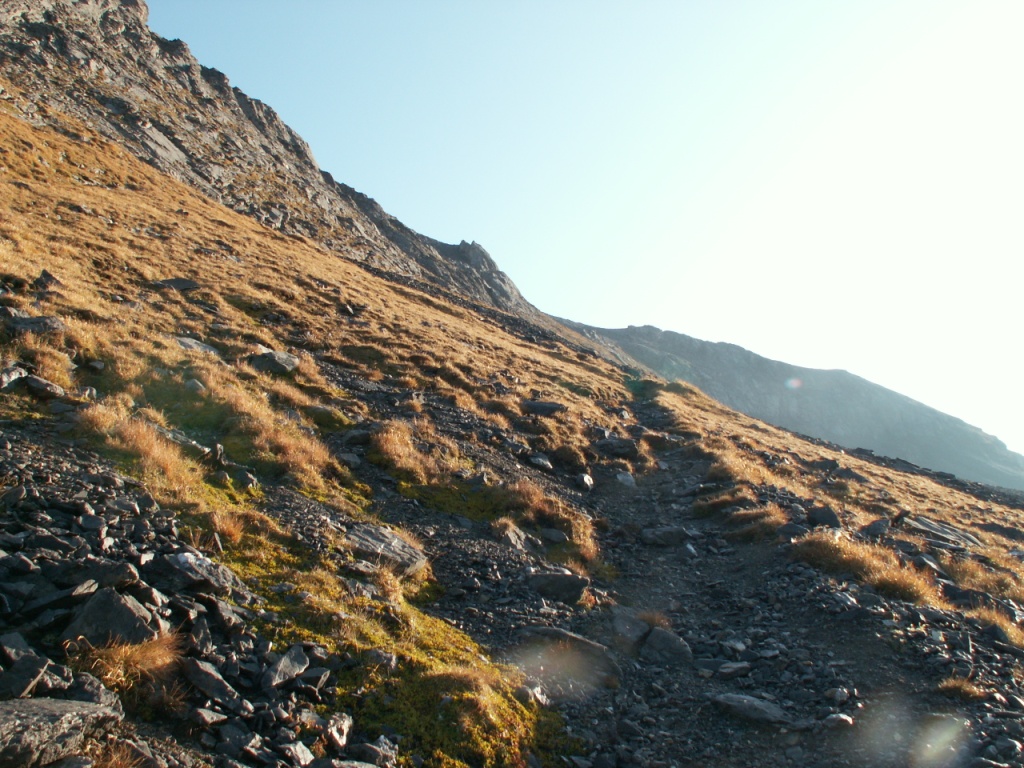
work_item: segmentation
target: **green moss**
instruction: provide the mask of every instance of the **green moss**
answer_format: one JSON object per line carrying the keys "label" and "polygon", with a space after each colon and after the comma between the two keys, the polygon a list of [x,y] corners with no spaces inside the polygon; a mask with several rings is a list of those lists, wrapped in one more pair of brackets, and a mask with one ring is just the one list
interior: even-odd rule
{"label": "green moss", "polygon": [[398,487],[399,493],[407,498],[414,499],[437,511],[458,515],[477,521],[487,522],[522,509],[522,505],[514,494],[501,486],[473,485],[460,481],[453,481],[446,484],[415,484],[401,481]]}

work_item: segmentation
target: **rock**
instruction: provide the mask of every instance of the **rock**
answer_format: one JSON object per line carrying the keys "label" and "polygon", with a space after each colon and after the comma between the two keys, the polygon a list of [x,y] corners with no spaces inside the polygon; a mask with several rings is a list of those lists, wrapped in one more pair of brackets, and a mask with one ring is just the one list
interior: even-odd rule
{"label": "rock", "polygon": [[409,543],[384,527],[367,524],[349,525],[345,535],[347,542],[358,557],[393,568],[401,577],[412,577],[424,569],[428,561],[422,549]]}
{"label": "rock", "polygon": [[589,492],[594,489],[595,485],[593,477],[587,473],[582,473],[576,476],[576,484],[582,491]]}
{"label": "rock", "polygon": [[550,528],[541,528],[539,532],[541,539],[553,544],[563,544],[569,542],[569,536],[561,530]]}
{"label": "rock", "polygon": [[29,375],[25,369],[16,365],[9,365],[0,370],[0,390],[5,390],[20,379]]}
{"label": "rock", "polygon": [[263,674],[261,684],[264,689],[276,688],[298,677],[309,667],[309,660],[301,644],[295,644]]}
{"label": "rock", "polygon": [[548,456],[542,453],[533,453],[529,459],[530,463],[537,467],[546,471],[553,471],[554,467]]}
{"label": "rock", "polygon": [[234,591],[247,591],[244,585],[232,571],[202,555],[186,551],[155,558],[142,569],[143,577],[168,594],[173,594],[188,590],[199,592],[211,592],[217,595],[227,595]]}
{"label": "rock", "polygon": [[529,577],[528,582],[533,589],[545,597],[571,605],[578,603],[582,597],[585,590],[591,585],[588,578],[571,573],[536,573]]}
{"label": "rock", "polygon": [[304,767],[315,761],[315,757],[308,747],[300,741],[290,743],[278,746],[277,750],[289,760],[292,764]]}
{"label": "rock", "polygon": [[789,522],[777,529],[776,534],[779,538],[790,540],[803,536],[810,532],[809,527],[793,522]]}
{"label": "rock", "polygon": [[622,438],[615,438],[614,437],[596,441],[593,445],[597,451],[606,456],[614,458],[635,459],[639,457],[639,448],[637,443],[633,440]]}
{"label": "rock", "polygon": [[835,529],[842,529],[842,523],[837,513],[829,506],[811,508],[806,516],[811,527],[827,527]]}
{"label": "rock", "polygon": [[181,348],[190,351],[210,354],[216,357],[220,357],[220,352],[215,348],[199,341],[188,337],[174,337]]}
{"label": "rock", "polygon": [[184,293],[199,289],[201,287],[200,283],[190,279],[181,277],[174,277],[161,280],[155,282],[154,286],[159,289],[173,290]]}
{"label": "rock", "polygon": [[75,642],[82,638],[94,646],[104,645],[112,641],[138,643],[153,639],[157,636],[157,632],[149,626],[153,615],[130,595],[121,595],[112,588],[108,587],[97,591],[75,614],[75,618],[62,635],[60,640]]}
{"label": "rock", "polygon": [[888,534],[891,529],[891,521],[887,518],[879,518],[864,526],[860,529],[860,533],[867,538],[879,538]]}
{"label": "rock", "polygon": [[618,472],[616,475],[616,480],[622,485],[628,488],[636,488],[637,486],[635,479],[631,473],[627,472]]}
{"label": "rock", "polygon": [[32,654],[23,656],[0,675],[0,699],[22,698],[31,695],[36,686],[43,677],[50,665],[50,659]]}
{"label": "rock", "polygon": [[640,651],[640,659],[649,663],[668,666],[673,666],[688,663],[693,660],[693,653],[686,641],[670,630],[660,627],[654,627],[646,639]]}
{"label": "rock", "polygon": [[711,697],[712,702],[730,714],[739,718],[753,722],[775,724],[787,724],[792,721],[781,708],[770,702],[752,696],[741,694],[726,693]]}
{"label": "rock", "polygon": [[544,401],[527,399],[522,401],[521,406],[524,412],[530,415],[543,416],[551,416],[567,410],[567,406],[558,402]]}
{"label": "rock", "polygon": [[253,710],[252,704],[244,699],[240,695],[223,677],[212,664],[193,658],[184,658],[181,663],[181,670],[188,681],[197,689],[205,695],[221,704],[234,713],[244,715],[252,714]]}
{"label": "rock", "polygon": [[300,360],[297,356],[285,352],[273,351],[269,351],[258,354],[250,355],[246,360],[255,370],[276,375],[284,375],[292,373],[299,366]]}
{"label": "rock", "polygon": [[58,287],[63,287],[63,283],[51,273],[47,270],[43,269],[38,277],[32,282],[32,286],[38,290],[43,291]]}
{"label": "rock", "polygon": [[190,378],[184,382],[184,387],[186,391],[192,394],[200,394],[206,391],[207,387],[200,381],[194,378]]}
{"label": "rock", "polygon": [[694,533],[682,526],[665,526],[660,528],[644,529],[640,535],[641,541],[646,544],[654,546],[672,546],[686,543],[694,538]]}
{"label": "rock", "polygon": [[514,524],[509,524],[501,529],[497,534],[496,539],[515,549],[521,551],[525,551],[527,542],[527,534]]}
{"label": "rock", "polygon": [[57,333],[66,331],[67,327],[60,318],[52,316],[37,316],[33,317],[9,317],[5,323],[9,331],[14,334],[20,334],[31,333],[36,334]]}
{"label": "rock", "polygon": [[123,715],[111,708],[86,702],[37,698],[0,702],[0,765],[4,768],[30,768],[47,765],[80,752],[87,739],[102,736],[122,720]]}
{"label": "rock", "polygon": [[652,627],[645,621],[639,618],[635,610],[622,606],[616,605],[611,608],[611,627],[616,646],[627,653],[634,653],[650,632]]}
{"label": "rock", "polygon": [[27,375],[21,379],[22,385],[27,388],[30,394],[40,399],[51,399],[64,397],[66,393],[64,389],[58,385],[54,383],[35,375]]}
{"label": "rock", "polygon": [[332,715],[324,730],[324,734],[329,745],[338,752],[344,750],[347,745],[349,736],[352,730],[354,724],[351,716],[345,713],[337,713]]}
{"label": "rock", "polygon": [[379,768],[392,768],[396,765],[398,753],[397,746],[390,741],[384,736],[380,736],[375,742],[369,743],[350,745],[347,751],[352,757],[369,762]]}
{"label": "rock", "polygon": [[64,691],[62,695],[65,699],[101,705],[109,708],[122,714],[122,705],[118,695],[104,686],[100,680],[88,673],[76,673],[71,686]]}

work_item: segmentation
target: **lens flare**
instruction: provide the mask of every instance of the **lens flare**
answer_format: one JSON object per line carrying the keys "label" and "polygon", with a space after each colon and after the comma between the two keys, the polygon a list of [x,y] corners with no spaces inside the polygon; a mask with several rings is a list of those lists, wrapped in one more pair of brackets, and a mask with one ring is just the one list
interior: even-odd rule
{"label": "lens flare", "polygon": [[786,388],[792,390],[797,390],[801,388],[803,384],[802,380],[798,378],[794,377],[786,380],[785,385]]}

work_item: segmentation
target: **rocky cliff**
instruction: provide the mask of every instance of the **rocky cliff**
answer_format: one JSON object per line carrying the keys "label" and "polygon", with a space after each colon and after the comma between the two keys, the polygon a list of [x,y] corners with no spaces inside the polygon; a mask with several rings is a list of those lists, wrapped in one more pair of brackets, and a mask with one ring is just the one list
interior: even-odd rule
{"label": "rocky cliff", "polygon": [[799,433],[827,440],[849,448],[864,448],[888,456],[899,457],[932,469],[952,473],[970,480],[1024,490],[1024,457],[1011,451],[996,438],[963,421],[842,370],[816,370],[767,359],[733,344],[708,342],[648,326],[614,330],[590,329],[589,335],[608,339],[634,360],[667,378],[691,382],[715,399],[746,414]]}
{"label": "rocky cliff", "polygon": [[319,168],[307,143],[286,125],[271,108],[232,86],[224,73],[200,65],[183,41],[169,41],[148,30],[146,5],[138,0],[6,0],[0,3],[0,63],[6,76],[37,98],[37,120],[46,123],[48,107],[72,114],[147,162],[230,207],[284,233],[308,238],[334,253],[390,272],[426,281],[487,305],[532,318],[539,315],[481,246],[474,243],[444,244],[418,234],[384,211],[374,200],[337,181]]}

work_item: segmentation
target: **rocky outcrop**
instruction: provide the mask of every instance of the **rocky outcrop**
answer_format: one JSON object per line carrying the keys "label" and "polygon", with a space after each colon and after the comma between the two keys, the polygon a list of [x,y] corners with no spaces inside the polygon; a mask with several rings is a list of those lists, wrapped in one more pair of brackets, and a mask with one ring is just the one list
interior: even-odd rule
{"label": "rocky outcrop", "polygon": [[[421,280],[488,306],[534,318],[540,316],[480,245],[473,243],[445,244],[416,233],[385,212],[376,201],[339,182],[318,167],[310,148],[270,107],[231,86],[225,74],[200,64],[181,40],[168,41],[147,28],[148,9],[142,0],[1,0],[0,5],[0,65],[10,79],[32,94],[37,103],[72,115],[161,170],[193,186],[214,199],[285,234],[313,240],[335,254],[390,272]],[[45,124],[46,109],[34,109],[32,119]]]}
{"label": "rocky outcrop", "polygon": [[1024,457],[1007,449],[1000,440],[954,417],[844,371],[809,369],[771,360],[731,344],[709,342],[648,326],[619,329],[598,329],[569,324],[592,339],[603,338],[637,362],[665,378],[690,382],[713,398],[738,411],[792,431],[833,442],[850,449],[861,448],[983,483],[1024,490]]}

